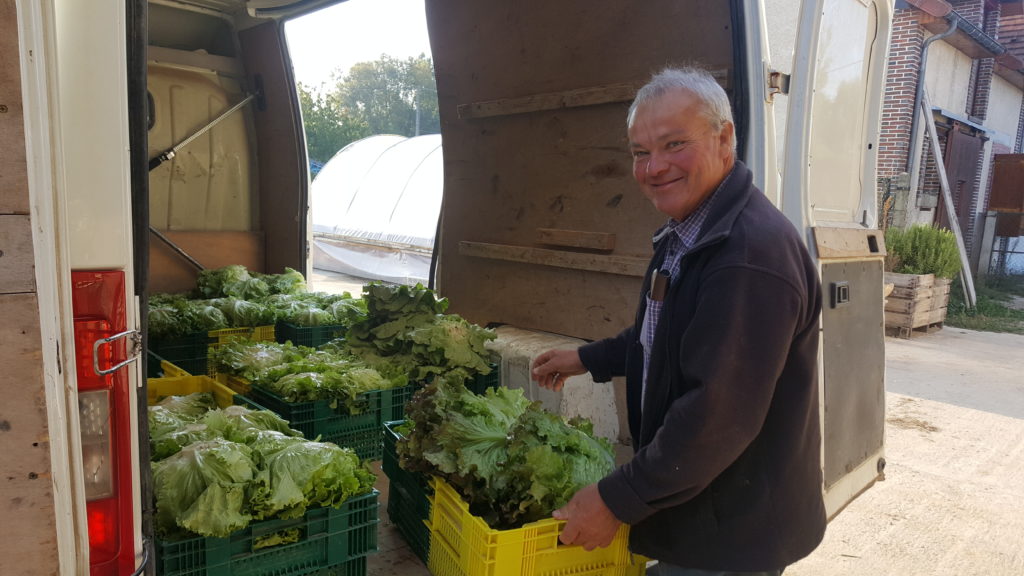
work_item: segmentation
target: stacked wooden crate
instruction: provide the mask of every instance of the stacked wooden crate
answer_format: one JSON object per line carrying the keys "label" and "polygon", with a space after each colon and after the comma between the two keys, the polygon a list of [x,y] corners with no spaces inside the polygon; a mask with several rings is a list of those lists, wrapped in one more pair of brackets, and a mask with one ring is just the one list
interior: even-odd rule
{"label": "stacked wooden crate", "polygon": [[884,282],[894,284],[894,289],[885,301],[885,323],[887,330],[900,337],[909,338],[915,330],[922,329],[926,332],[940,329],[946,317],[951,280],[943,278],[936,278],[933,274],[919,275],[886,272]]}

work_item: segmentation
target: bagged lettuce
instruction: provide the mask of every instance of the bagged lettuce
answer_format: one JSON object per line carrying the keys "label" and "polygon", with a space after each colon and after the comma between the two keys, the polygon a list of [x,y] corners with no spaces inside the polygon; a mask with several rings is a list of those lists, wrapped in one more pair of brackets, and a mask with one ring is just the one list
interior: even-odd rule
{"label": "bagged lettuce", "polygon": [[154,491],[157,501],[155,521],[157,531],[166,537],[187,536],[191,533],[211,537],[227,537],[231,533],[247,526],[252,519],[247,503],[254,488],[254,467],[251,457],[251,451],[247,446],[221,439],[192,443],[176,454],[153,464]]}

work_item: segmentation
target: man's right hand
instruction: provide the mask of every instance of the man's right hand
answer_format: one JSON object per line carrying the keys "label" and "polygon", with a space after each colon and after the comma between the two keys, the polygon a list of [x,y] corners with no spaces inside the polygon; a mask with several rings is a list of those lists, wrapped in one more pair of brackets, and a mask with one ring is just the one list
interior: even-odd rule
{"label": "man's right hand", "polygon": [[588,371],[582,363],[577,350],[560,350],[556,349],[545,352],[535,358],[531,366],[531,378],[542,387],[555,391],[561,390],[568,377],[584,374]]}

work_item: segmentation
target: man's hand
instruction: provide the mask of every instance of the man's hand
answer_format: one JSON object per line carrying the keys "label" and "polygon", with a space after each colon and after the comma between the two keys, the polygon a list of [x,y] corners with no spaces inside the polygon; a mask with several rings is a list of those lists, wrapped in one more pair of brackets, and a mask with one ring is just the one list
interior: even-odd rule
{"label": "man's hand", "polygon": [[553,518],[568,521],[560,536],[561,543],[568,545],[581,545],[588,551],[601,547],[608,547],[614,539],[621,523],[607,507],[601,497],[596,484],[592,484],[580,489],[565,506],[553,512]]}
{"label": "man's hand", "polygon": [[581,361],[577,350],[549,350],[535,358],[531,367],[531,376],[541,387],[556,391],[561,390],[568,377],[583,374],[588,372]]}

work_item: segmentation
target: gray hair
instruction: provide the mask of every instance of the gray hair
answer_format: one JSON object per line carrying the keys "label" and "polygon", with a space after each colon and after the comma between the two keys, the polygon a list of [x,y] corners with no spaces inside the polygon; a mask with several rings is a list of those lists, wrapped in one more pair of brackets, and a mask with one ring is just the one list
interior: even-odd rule
{"label": "gray hair", "polygon": [[[707,70],[692,66],[685,66],[675,68],[669,67],[662,70],[653,76],[650,81],[639,90],[628,112],[627,119],[627,127],[632,126],[637,109],[640,105],[656,99],[671,91],[684,90],[695,96],[701,103],[701,113],[716,131],[720,131],[726,122],[734,124],[730,101],[725,91]],[[736,141],[734,132],[733,143],[734,148]]]}

